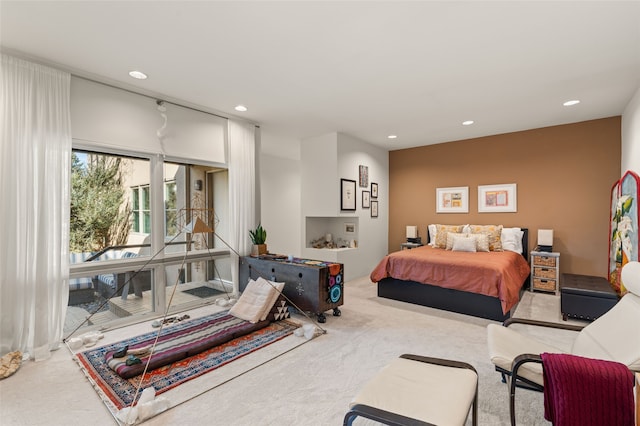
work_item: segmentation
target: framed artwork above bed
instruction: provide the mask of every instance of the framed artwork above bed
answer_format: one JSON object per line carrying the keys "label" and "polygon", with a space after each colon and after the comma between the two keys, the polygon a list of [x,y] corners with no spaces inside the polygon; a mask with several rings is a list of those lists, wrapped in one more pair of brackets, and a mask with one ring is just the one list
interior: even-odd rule
{"label": "framed artwork above bed", "polygon": [[468,187],[448,187],[446,188],[436,188],[436,213],[469,213],[468,191]]}
{"label": "framed artwork above bed", "polygon": [[485,185],[478,186],[478,212],[517,212],[517,188],[515,183],[511,184]]}

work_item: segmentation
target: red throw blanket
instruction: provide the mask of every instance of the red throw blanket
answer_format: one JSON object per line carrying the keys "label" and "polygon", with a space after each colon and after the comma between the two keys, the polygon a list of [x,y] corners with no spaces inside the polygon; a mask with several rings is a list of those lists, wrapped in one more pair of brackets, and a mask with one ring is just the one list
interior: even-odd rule
{"label": "red throw blanket", "polygon": [[625,365],[616,362],[587,358],[566,354],[557,354],[541,353],[544,369],[544,395],[545,419],[552,422],[553,426],[601,426],[605,425],[634,426],[634,398],[633,391],[634,381],[633,374]]}

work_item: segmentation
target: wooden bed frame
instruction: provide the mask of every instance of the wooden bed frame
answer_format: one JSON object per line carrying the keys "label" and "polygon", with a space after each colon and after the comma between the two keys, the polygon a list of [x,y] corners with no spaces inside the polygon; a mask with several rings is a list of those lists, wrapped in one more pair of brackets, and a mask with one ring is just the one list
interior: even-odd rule
{"label": "wooden bed frame", "polygon": [[[494,297],[417,282],[401,280],[393,278],[385,278],[378,282],[378,296],[386,298],[420,305],[483,318],[502,322],[510,317],[510,312],[503,314],[500,300]],[[520,228],[524,231],[522,240],[523,246],[523,257],[528,261],[528,228]],[[528,286],[529,276],[520,288],[520,295]]]}

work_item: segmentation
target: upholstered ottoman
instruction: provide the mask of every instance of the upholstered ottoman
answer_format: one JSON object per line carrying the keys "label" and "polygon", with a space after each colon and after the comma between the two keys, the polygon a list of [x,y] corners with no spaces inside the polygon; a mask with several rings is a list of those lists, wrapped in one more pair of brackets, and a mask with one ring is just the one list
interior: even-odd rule
{"label": "upholstered ottoman", "polygon": [[564,321],[569,317],[593,321],[605,313],[617,303],[618,297],[608,281],[604,278],[600,277],[572,274],[562,274],[560,294],[561,292],[561,311]]}
{"label": "upholstered ottoman", "polygon": [[477,398],[478,380],[476,370],[469,364],[457,361],[404,354],[383,368],[374,378],[370,380],[350,404],[350,411],[345,415],[343,425],[350,425],[359,416],[388,425],[464,425],[472,407],[472,425],[477,426]]}

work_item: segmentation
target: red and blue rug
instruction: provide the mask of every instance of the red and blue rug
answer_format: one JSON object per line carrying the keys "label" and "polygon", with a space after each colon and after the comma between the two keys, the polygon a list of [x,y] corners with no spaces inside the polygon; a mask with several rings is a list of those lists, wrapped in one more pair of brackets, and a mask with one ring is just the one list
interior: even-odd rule
{"label": "red and blue rug", "polygon": [[[155,388],[157,395],[176,387],[185,382],[212,371],[237,359],[277,341],[293,333],[297,325],[286,321],[272,323],[261,329],[177,362],[147,372],[140,383],[140,375],[125,380],[107,365],[105,356],[108,352],[121,349],[125,345],[132,346],[156,337],[157,331],[148,333],[115,343],[81,352],[76,355],[79,363],[88,377],[98,389],[100,393],[110,401],[111,405],[118,410],[131,405],[139,385],[141,390],[151,386]],[[163,329],[161,335],[175,331],[180,328],[192,327],[194,323],[205,322],[217,317],[226,315],[228,311],[224,311],[204,317],[182,322]]]}

